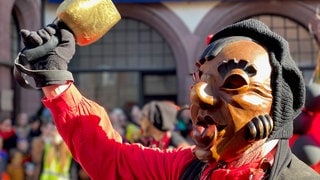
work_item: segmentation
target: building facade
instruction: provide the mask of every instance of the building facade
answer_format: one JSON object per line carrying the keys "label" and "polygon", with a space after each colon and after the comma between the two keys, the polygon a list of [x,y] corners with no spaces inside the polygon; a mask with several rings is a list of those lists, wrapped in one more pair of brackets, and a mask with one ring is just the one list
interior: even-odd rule
{"label": "building facade", "polygon": [[[239,1],[184,1],[180,0],[158,1],[137,0],[135,3],[118,0],[115,3],[122,17],[121,21],[104,36],[100,40],[89,46],[77,47],[77,52],[69,66],[75,77],[75,83],[84,95],[97,101],[108,109],[122,106],[128,103],[135,103],[142,105],[150,100],[157,99],[162,99],[174,101],[179,105],[187,104],[189,100],[189,92],[192,79],[190,74],[193,70],[195,61],[201,54],[206,45],[207,36],[216,32],[226,25],[248,18],[256,18],[266,23],[272,29],[283,36],[289,41],[292,55],[305,77],[307,83],[311,80],[318,57],[320,30],[320,2],[315,0],[305,1],[279,1],[273,0]],[[0,26],[0,71],[1,77],[0,89],[1,97],[0,112],[7,113],[14,113],[22,111],[32,114],[40,108],[41,91],[24,89],[18,86],[12,76],[13,60],[22,46],[18,35],[19,29],[24,28],[35,30],[52,22],[55,17],[55,10],[59,5],[58,1],[13,0],[0,2],[0,9],[2,26]]]}

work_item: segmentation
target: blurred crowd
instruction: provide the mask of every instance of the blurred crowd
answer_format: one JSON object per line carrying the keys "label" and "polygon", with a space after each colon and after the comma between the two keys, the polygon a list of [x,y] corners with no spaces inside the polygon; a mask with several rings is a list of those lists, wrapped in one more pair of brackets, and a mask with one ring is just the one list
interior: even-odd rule
{"label": "blurred crowd", "polygon": [[15,119],[9,116],[0,115],[0,166],[1,180],[70,180],[85,180],[89,178],[78,163],[73,159],[69,150],[58,133],[53,121],[50,113],[46,108],[42,107],[35,115],[30,116],[25,112],[21,112],[17,114]]}
{"label": "blurred crowd", "polygon": [[[0,115],[0,166],[1,180],[88,180],[90,179],[81,167],[72,157],[70,152],[57,131],[49,110],[42,107],[35,115],[30,116],[26,113],[22,112],[16,115],[15,119],[9,116]],[[128,103],[121,107],[110,109],[106,108],[113,126],[119,133],[122,137],[124,142],[131,143],[140,143],[149,147],[155,147],[163,149],[181,147],[193,144],[190,135],[192,128],[192,123],[189,114],[189,110],[188,106],[182,106],[180,107],[169,101],[151,101],[142,107],[134,103]]]}
{"label": "blurred crowd", "polygon": [[129,103],[121,107],[113,108],[109,113],[110,119],[114,128],[119,132],[122,137],[124,142],[131,143],[140,143],[148,147],[154,147],[162,149],[175,148],[192,145],[191,133],[192,131],[192,122],[190,116],[189,108],[187,105],[179,106],[169,101],[152,101],[147,103],[141,107],[137,104],[133,103]]}
{"label": "blurred crowd", "polygon": [[289,141],[291,148],[292,152],[300,159],[307,164],[320,173],[320,84],[313,83],[306,86],[306,95],[305,104],[304,108],[298,117],[294,121],[294,133],[293,137]]}
{"label": "blurred crowd", "polygon": [[[88,180],[89,178],[85,172],[77,162],[72,157],[67,147],[57,132],[50,113],[46,108],[41,108],[37,114],[30,117],[24,112],[19,113],[14,120],[9,116],[0,116],[0,171],[2,176],[2,180],[74,180]],[[141,106],[135,103],[127,103],[122,107],[118,107],[111,109],[107,109],[112,124],[122,137],[124,142],[129,143],[140,143],[145,146],[162,149],[175,148],[191,145],[193,145],[193,141],[191,137],[192,129],[192,122],[190,116],[190,111],[188,105],[178,105],[169,101],[151,101]],[[320,173],[320,84],[312,84],[307,86],[307,90],[305,106],[302,112],[294,121],[294,135],[289,142],[293,153],[307,164]]]}

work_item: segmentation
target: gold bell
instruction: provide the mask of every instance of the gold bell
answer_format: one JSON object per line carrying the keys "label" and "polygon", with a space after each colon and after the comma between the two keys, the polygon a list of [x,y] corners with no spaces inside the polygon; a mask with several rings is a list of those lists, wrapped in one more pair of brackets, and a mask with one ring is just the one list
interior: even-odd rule
{"label": "gold bell", "polygon": [[65,23],[72,31],[75,36],[76,43],[80,46],[85,46],[93,43],[98,40],[116,24],[121,18],[120,14],[111,0],[64,0],[59,6],[57,10],[57,16],[59,20]]}

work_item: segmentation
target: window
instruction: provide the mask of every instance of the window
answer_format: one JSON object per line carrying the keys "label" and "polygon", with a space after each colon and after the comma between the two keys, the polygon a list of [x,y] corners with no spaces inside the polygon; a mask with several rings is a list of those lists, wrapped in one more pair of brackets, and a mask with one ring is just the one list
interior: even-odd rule
{"label": "window", "polygon": [[[171,49],[165,40],[156,30],[144,23],[130,18],[122,18],[120,22],[114,27],[100,40],[89,46],[78,47],[76,54],[70,66],[72,70],[75,74],[76,82],[83,93],[89,98],[93,98],[101,104],[108,108],[122,105],[127,102],[145,103],[144,95],[144,91],[149,92],[149,88],[158,89],[151,97],[162,96],[166,93],[166,88],[161,87],[165,84],[177,84],[171,82],[176,82],[175,69],[175,60]],[[160,76],[169,76],[172,78],[157,78],[161,83],[152,84],[153,87],[148,87],[149,85],[144,83],[144,78],[150,74],[160,74]],[[169,92],[171,96],[176,96],[176,92]]]}
{"label": "window", "polygon": [[19,51],[19,47],[18,43],[20,42],[17,24],[16,21],[17,23],[15,16],[13,15],[12,14],[10,23],[11,32],[10,30],[11,44],[11,55],[12,59],[16,57]]}
{"label": "window", "polygon": [[292,57],[295,61],[302,72],[307,83],[311,80],[315,68],[317,63],[317,58],[319,48],[313,36],[307,29],[296,22],[288,18],[274,15],[260,15],[252,17],[263,22],[268,25],[270,29],[282,36],[289,42],[290,49]]}

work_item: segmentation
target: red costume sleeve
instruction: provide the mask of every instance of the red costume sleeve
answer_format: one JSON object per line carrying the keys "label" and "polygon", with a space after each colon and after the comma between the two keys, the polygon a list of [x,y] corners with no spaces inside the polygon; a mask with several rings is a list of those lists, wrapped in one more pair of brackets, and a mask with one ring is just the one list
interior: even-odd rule
{"label": "red costume sleeve", "polygon": [[194,159],[191,148],[183,148],[172,150],[168,150],[162,151],[158,149],[153,149],[144,147],[138,144],[129,144],[123,143],[119,134],[113,129],[108,116],[104,108],[94,102],[83,97],[73,84],[67,90],[57,97],[53,99],[44,98],[43,103],[50,109],[59,132],[68,146],[75,160],[77,160],[90,176],[93,180],[114,179],[157,179],[161,180],[166,179],[178,180],[186,165]]}

